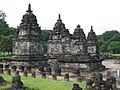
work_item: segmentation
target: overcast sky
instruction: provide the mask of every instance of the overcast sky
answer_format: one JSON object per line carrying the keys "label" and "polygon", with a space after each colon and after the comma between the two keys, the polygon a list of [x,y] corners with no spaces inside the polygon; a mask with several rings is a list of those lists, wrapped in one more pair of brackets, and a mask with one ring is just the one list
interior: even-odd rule
{"label": "overcast sky", "polygon": [[120,0],[0,0],[0,10],[3,10],[6,14],[7,15],[6,20],[10,27],[14,27],[16,28],[20,23],[23,15],[25,14],[28,7],[28,4],[31,3],[31,7],[33,11],[33,12],[37,17],[38,23],[40,27],[41,25],[41,29],[52,29],[58,18],[58,14],[61,14],[61,18],[67,29],[69,29],[70,33],[73,33],[74,30],[78,24],[80,24],[86,34],[90,31],[90,28],[92,24],[93,28],[97,35],[100,34],[101,34],[105,31],[110,30],[116,30],[120,31]]}

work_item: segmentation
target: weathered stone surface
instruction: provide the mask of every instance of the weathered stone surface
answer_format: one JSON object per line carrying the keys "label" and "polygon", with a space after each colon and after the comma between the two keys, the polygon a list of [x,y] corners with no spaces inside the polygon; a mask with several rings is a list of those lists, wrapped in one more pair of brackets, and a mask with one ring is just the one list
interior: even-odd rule
{"label": "weathered stone surface", "polygon": [[57,75],[54,75],[53,73],[52,78],[53,80],[57,80]]}
{"label": "weathered stone surface", "polygon": [[79,74],[77,75],[76,76],[76,81],[79,82],[83,82],[81,81],[85,78]]}
{"label": "weathered stone surface", "polygon": [[11,88],[14,90],[19,90],[17,89],[21,90],[25,87],[23,87],[23,82],[22,82],[20,77],[17,73],[15,76],[16,77],[12,77],[12,81]]}
{"label": "weathered stone surface", "polygon": [[[91,25],[91,29],[89,33],[88,34],[87,39],[82,28],[81,28],[79,24],[76,29],[75,29],[73,34],[70,34],[68,29],[66,29],[65,25],[62,21],[60,15],[60,13],[57,21],[54,26],[52,33],[48,42],[48,56],[50,61],[52,59],[53,62],[56,61],[60,63],[59,67],[66,68],[65,65],[62,64],[66,63],[87,63],[87,69],[88,71],[92,71],[100,69],[101,70],[105,69],[101,62],[102,62],[99,57],[99,50],[97,41],[97,37],[94,31],[93,32],[93,28]],[[80,68],[79,64],[77,67]],[[74,65],[74,67],[76,67],[75,64]],[[54,67],[54,66],[55,65],[51,66]]]}
{"label": "weathered stone surface", "polygon": [[30,63],[33,61],[38,61],[43,60],[43,58],[44,50],[42,46],[44,45],[42,45],[43,41],[42,43],[41,29],[38,24],[37,21],[36,16],[32,13],[31,6],[29,3],[28,11],[27,9],[25,16],[24,14],[20,24],[17,28],[16,30],[15,39],[13,41],[13,55],[12,60],[23,61],[28,61]]}
{"label": "weathered stone surface", "polygon": [[7,72],[8,75],[11,75],[11,69],[8,69]]}
{"label": "weathered stone surface", "polygon": [[116,78],[114,76],[113,77],[109,71],[107,73],[107,77],[105,81],[103,79],[103,75],[100,73],[93,73],[91,79],[88,79],[86,82],[86,86],[87,84],[86,88],[87,86],[86,90],[118,90],[116,84]]}
{"label": "weathered stone surface", "polygon": [[0,64],[0,73],[3,73],[3,64]]}
{"label": "weathered stone surface", "polygon": [[91,79],[87,79],[86,82],[86,90],[94,90],[93,83],[94,83]]}
{"label": "weathered stone surface", "polygon": [[7,63],[5,66],[5,67],[6,72],[9,68],[9,65]]}
{"label": "weathered stone surface", "polygon": [[31,66],[26,66],[26,71],[29,73],[31,73]]}
{"label": "weathered stone surface", "polygon": [[11,70],[14,71],[16,71],[17,67],[18,66],[13,65],[12,67],[11,65]]}
{"label": "weathered stone surface", "polygon": [[91,29],[89,33],[88,32],[87,43],[87,52],[91,54],[98,54],[99,53],[98,50],[97,37],[94,31],[93,32],[93,27],[91,25]]}
{"label": "weathered stone surface", "polygon": [[41,77],[45,79],[46,77],[46,73],[43,72],[41,76],[43,76]]}
{"label": "weathered stone surface", "polygon": [[35,78],[36,78],[36,74],[34,70],[31,74],[32,77]]}
{"label": "weathered stone surface", "polygon": [[78,75],[80,74],[79,69],[74,69],[73,72],[73,74]]}
{"label": "weathered stone surface", "polygon": [[64,80],[67,81],[69,81],[69,74],[65,74],[64,76]]}
{"label": "weathered stone surface", "polygon": [[72,90],[82,90],[82,89],[79,85],[79,84],[74,83],[73,86]]}
{"label": "weathered stone surface", "polygon": [[24,68],[26,68],[22,65],[19,66],[19,71],[22,72],[24,72]]}
{"label": "weathered stone surface", "polygon": [[26,70],[23,72],[23,75],[26,77],[28,77],[28,74]]}
{"label": "weathered stone surface", "polygon": [[54,68],[53,70],[53,74],[57,75],[61,75],[61,69],[59,68]]}
{"label": "weathered stone surface", "polygon": [[6,83],[6,82],[2,76],[0,76],[0,85],[5,85]]}
{"label": "weathered stone surface", "polygon": [[52,73],[51,74],[52,70],[51,67],[47,67],[45,68],[45,72],[47,75],[51,75]]}
{"label": "weathered stone surface", "polygon": [[44,67],[42,65],[38,67],[38,70],[41,75],[44,71]]}
{"label": "weathered stone surface", "polygon": [[116,84],[116,78],[114,76],[113,77],[109,71],[107,72],[106,85],[106,89],[114,90],[118,90]]}

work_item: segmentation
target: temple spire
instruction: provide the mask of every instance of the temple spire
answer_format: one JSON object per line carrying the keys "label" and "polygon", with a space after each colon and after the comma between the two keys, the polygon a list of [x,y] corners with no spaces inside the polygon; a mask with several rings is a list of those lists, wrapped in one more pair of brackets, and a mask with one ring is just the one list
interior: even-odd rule
{"label": "temple spire", "polygon": [[91,26],[91,30],[89,31],[93,31],[93,26]]}
{"label": "temple spire", "polygon": [[80,27],[80,24],[78,24],[77,27]]}
{"label": "temple spire", "polygon": [[33,12],[31,9],[31,4],[29,2],[28,9],[26,12]]}
{"label": "temple spire", "polygon": [[61,19],[61,15],[59,14],[57,22],[58,21],[63,21]]}

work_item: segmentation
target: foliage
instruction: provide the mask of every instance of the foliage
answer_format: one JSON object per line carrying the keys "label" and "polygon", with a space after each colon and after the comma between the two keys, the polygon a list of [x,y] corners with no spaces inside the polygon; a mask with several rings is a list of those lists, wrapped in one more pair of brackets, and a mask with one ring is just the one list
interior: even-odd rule
{"label": "foliage", "polygon": [[44,41],[47,42],[49,39],[50,35],[52,31],[50,30],[49,30],[43,29],[45,30],[41,30],[42,36]]}
{"label": "foliage", "polygon": [[[101,35],[98,35],[97,39],[98,37],[98,43],[100,47],[99,46],[100,52],[104,52],[102,53],[107,52],[111,52],[110,47],[111,45],[108,45],[112,42],[119,42],[120,40],[120,34],[117,30],[113,30],[111,31],[107,31]],[[119,51],[115,52],[113,53],[119,53],[117,52]],[[107,47],[109,46],[109,48]],[[114,46],[114,48],[115,48],[115,47]]]}
{"label": "foliage", "polygon": [[44,43],[43,44],[44,50],[46,54],[47,52],[48,45],[47,42],[48,41],[52,31],[50,30],[48,30],[44,29],[46,30],[41,30],[42,35]]}
{"label": "foliage", "polygon": [[12,52],[12,38],[14,37],[14,33],[15,29],[14,28],[10,28],[6,22],[5,19],[6,16],[4,12],[2,11],[0,11],[0,51],[3,52]]}
{"label": "foliage", "polygon": [[[68,82],[55,80],[43,79],[38,77],[36,78],[28,77],[30,78],[27,77],[23,77],[21,78],[25,86],[30,88],[32,90],[71,90],[72,88],[72,86],[74,82]],[[0,74],[0,76],[3,76],[6,81],[10,83],[11,81],[11,79],[12,77],[8,75],[4,74]],[[81,84],[79,85],[85,89],[85,82],[81,82],[83,83],[79,83]],[[11,85],[8,85],[5,87],[9,87]],[[2,89],[6,89],[4,88],[2,87]],[[1,86],[0,89],[1,90]]]}
{"label": "foliage", "polygon": [[0,12],[0,18],[1,20],[5,20],[6,15],[5,14],[1,9]]}
{"label": "foliage", "polygon": [[120,42],[112,42],[108,45],[107,49],[108,51],[114,53],[112,54],[119,53],[120,53]]}

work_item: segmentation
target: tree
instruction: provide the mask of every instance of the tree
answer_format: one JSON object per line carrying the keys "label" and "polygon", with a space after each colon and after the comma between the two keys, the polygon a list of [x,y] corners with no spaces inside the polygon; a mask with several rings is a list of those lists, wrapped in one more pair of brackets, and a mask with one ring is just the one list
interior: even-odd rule
{"label": "tree", "polygon": [[44,29],[46,30],[41,30],[42,35],[44,43],[43,44],[44,50],[46,54],[47,52],[48,45],[47,42],[48,41],[52,31],[50,30],[48,30]]}
{"label": "tree", "polygon": [[102,36],[105,42],[106,41],[107,41],[111,39],[115,34],[119,34],[120,33],[116,30],[111,30],[113,31],[106,31],[106,32],[102,34]]}
{"label": "tree", "polygon": [[114,53],[112,54],[116,54],[120,53],[120,42],[112,42],[108,45],[107,49],[108,51]]}
{"label": "tree", "polygon": [[6,22],[5,19],[6,16],[4,12],[1,10],[0,13],[0,51],[3,52],[8,52],[8,53],[12,51],[12,39],[14,36],[15,29],[14,28],[10,28]]}
{"label": "tree", "polygon": [[43,29],[45,30],[41,30],[42,36],[44,41],[47,42],[48,41],[52,31],[50,30]]}
{"label": "tree", "polygon": [[100,52],[104,52],[104,53],[110,50],[108,50],[108,45],[112,42],[116,42],[120,41],[120,34],[117,30],[113,30],[111,31],[107,31],[101,35],[99,35],[97,36],[98,40],[98,42],[100,49],[99,47]]}
{"label": "tree", "polygon": [[5,20],[6,15],[1,9],[0,11],[0,20],[6,21]]}

